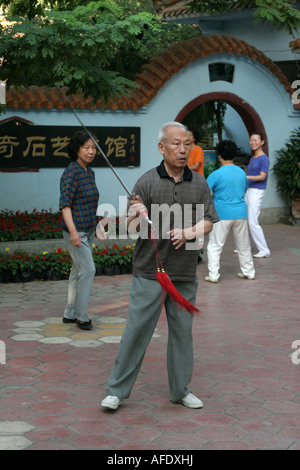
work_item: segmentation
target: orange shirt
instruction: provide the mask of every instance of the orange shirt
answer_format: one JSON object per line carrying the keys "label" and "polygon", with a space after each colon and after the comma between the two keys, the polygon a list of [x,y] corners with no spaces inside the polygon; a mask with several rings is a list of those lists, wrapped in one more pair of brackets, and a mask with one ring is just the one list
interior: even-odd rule
{"label": "orange shirt", "polygon": [[199,146],[197,145],[190,151],[188,163],[187,164],[189,167],[195,164],[195,162],[200,162],[200,164],[198,170],[193,170],[196,171],[198,173],[203,175],[204,177],[204,152],[202,148]]}

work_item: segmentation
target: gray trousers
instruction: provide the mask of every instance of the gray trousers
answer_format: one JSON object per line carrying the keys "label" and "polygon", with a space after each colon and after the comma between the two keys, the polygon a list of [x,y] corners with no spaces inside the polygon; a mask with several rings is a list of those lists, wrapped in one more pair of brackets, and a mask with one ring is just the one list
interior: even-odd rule
{"label": "gray trousers", "polygon": [[[138,277],[133,277],[129,300],[129,309],[127,321],[122,337],[114,366],[106,388],[107,394],[119,397],[120,399],[128,398],[140,370],[145,353],[153,334],[161,312],[162,293],[160,284],[156,281]],[[191,380],[193,371],[193,348],[192,325],[193,317],[187,312],[179,309],[167,295],[164,300],[168,326],[167,367],[171,401],[175,402],[181,399],[190,392],[187,386]],[[186,299],[195,305],[198,280],[190,282],[174,282],[175,287]]]}
{"label": "gray trousers", "polygon": [[72,259],[72,268],[70,274],[68,288],[68,296],[67,305],[63,316],[69,319],[77,319],[82,322],[86,322],[89,320],[88,307],[89,297],[95,274],[95,267],[92,255],[92,249],[95,232],[94,230],[87,233],[83,232],[79,232],[81,239],[81,244],[79,248],[73,246],[70,242],[69,232],[63,231],[63,235],[67,249]]}

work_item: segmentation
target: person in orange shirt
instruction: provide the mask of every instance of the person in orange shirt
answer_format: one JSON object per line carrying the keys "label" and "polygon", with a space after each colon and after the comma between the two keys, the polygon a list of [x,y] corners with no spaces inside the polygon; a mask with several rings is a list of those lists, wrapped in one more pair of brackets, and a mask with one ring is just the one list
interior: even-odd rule
{"label": "person in orange shirt", "polygon": [[187,164],[190,169],[204,176],[204,152],[202,148],[198,145],[196,143],[198,140],[198,131],[195,129],[189,129],[190,135],[190,150],[189,159]]}

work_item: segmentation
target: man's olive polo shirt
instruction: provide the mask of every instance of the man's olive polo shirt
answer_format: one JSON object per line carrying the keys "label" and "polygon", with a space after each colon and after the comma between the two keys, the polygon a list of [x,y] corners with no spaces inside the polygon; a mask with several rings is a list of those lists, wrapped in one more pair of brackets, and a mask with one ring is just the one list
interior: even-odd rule
{"label": "man's olive polo shirt", "polygon": [[[162,161],[159,167],[147,171],[136,183],[132,193],[139,195],[143,204],[147,207],[149,218],[155,222],[155,229],[154,233],[163,267],[168,274],[172,281],[192,281],[196,279],[196,272],[198,261],[198,247],[196,241],[188,242],[176,251],[166,231],[175,228],[186,228],[194,225],[202,219],[215,223],[219,220],[209,188],[204,177],[192,171],[186,166],[182,178],[177,182],[169,176]],[[150,237],[150,225],[142,219],[140,236],[136,243],[133,259],[133,275],[150,279],[156,279],[157,265],[153,241]],[[186,249],[191,242],[193,246],[191,250]],[[171,212],[168,208],[175,208]]]}

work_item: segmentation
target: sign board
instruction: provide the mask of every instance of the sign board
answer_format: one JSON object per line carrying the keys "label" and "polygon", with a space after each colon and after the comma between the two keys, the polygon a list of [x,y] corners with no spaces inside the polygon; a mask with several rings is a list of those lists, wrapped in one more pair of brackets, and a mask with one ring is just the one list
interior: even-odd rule
{"label": "sign board", "polygon": [[[80,128],[67,126],[35,126],[10,122],[0,125],[0,169],[14,169],[61,168],[65,168],[70,162],[67,149],[70,138]],[[89,131],[95,136],[100,147],[111,163],[115,167],[140,166],[140,127],[89,127]],[[98,151],[96,157],[91,167],[107,167],[107,163]]]}

